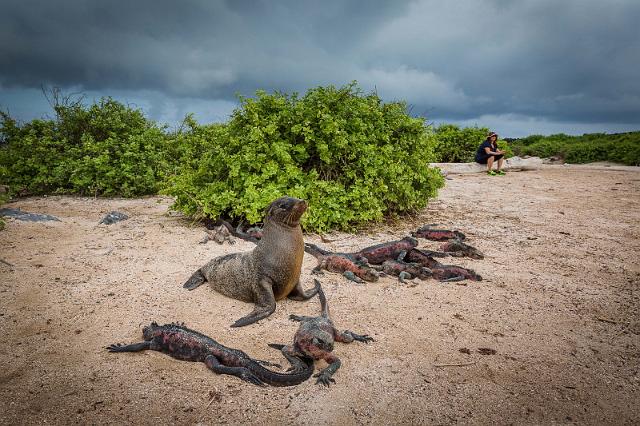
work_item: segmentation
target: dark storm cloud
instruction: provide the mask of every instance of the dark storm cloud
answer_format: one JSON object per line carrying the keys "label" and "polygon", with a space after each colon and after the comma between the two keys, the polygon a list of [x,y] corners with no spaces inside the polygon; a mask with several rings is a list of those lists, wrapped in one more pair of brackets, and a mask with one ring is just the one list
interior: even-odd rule
{"label": "dark storm cloud", "polygon": [[0,19],[0,66],[3,70],[0,81],[5,86],[38,86],[44,82],[63,86],[80,84],[88,89],[116,88],[139,89],[158,89],[179,95],[223,96],[231,98],[236,90],[254,90],[270,84],[306,86],[319,79],[330,80],[335,71],[336,59],[334,51],[345,51],[344,47],[380,24],[395,11],[402,13],[401,3],[381,7],[374,2],[361,2],[359,7],[337,4],[333,6],[310,3],[306,6],[296,1],[284,2],[194,2],[154,1],[132,2],[41,1],[23,2],[9,2]]}
{"label": "dark storm cloud", "polygon": [[14,95],[21,89],[37,88],[44,84],[109,94],[116,92],[138,97],[153,93],[150,110],[172,101],[173,108],[188,108],[188,103],[233,101],[236,93],[251,95],[258,89],[303,92],[309,88],[326,84],[342,85],[356,79],[365,90],[375,90],[386,100],[407,100],[415,114],[423,114],[432,119],[471,120],[485,116],[585,123],[623,123],[640,126],[640,82],[636,75],[640,65],[640,37],[636,26],[640,19],[640,2],[633,0],[600,1],[590,0],[545,0],[392,1],[131,1],[21,1],[4,1],[0,18],[0,85]]}

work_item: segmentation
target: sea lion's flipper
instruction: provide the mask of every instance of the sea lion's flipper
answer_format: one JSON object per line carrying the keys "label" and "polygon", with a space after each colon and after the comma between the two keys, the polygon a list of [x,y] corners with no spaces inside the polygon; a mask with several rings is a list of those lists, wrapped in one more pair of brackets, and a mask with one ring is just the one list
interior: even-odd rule
{"label": "sea lion's flipper", "polygon": [[269,279],[263,278],[258,285],[255,296],[255,303],[256,305],[253,311],[248,315],[241,318],[231,325],[231,327],[240,327],[248,325],[267,317],[275,311],[276,305],[276,301],[273,292],[272,283]]}
{"label": "sea lion's flipper", "polygon": [[188,281],[184,283],[183,288],[185,288],[189,290],[192,290],[198,287],[203,284],[206,280],[206,279],[204,275],[199,268],[189,279]]}
{"label": "sea lion's flipper", "polygon": [[291,291],[287,297],[292,300],[301,301],[307,300],[316,295],[318,291],[317,286],[309,290],[304,290],[299,280],[296,287]]}

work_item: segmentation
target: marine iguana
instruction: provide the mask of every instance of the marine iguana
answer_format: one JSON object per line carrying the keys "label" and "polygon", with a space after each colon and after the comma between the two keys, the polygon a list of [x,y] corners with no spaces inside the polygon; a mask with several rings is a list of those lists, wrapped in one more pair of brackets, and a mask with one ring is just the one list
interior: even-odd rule
{"label": "marine iguana", "polygon": [[432,270],[417,263],[407,262],[403,260],[406,256],[406,252],[402,252],[395,261],[392,259],[386,260],[380,265],[374,266],[374,268],[389,275],[397,276],[401,283],[406,283],[406,280],[416,278],[423,280],[430,278],[432,275]]}
{"label": "marine iguana", "polygon": [[318,273],[323,269],[330,272],[341,273],[348,279],[353,281],[360,282],[358,279],[370,282],[374,282],[378,281],[379,277],[378,273],[368,265],[366,258],[360,256],[355,253],[334,253],[323,249],[312,243],[305,243],[305,251],[318,259],[318,265],[314,268],[313,273]]}
{"label": "marine iguana", "polygon": [[317,317],[290,315],[290,319],[301,323],[294,337],[293,345],[269,344],[270,347],[278,349],[287,357],[310,357],[316,360],[324,359],[329,365],[314,376],[317,380],[317,384],[328,386],[336,381],[331,376],[341,367],[341,361],[336,355],[332,353],[335,341],[351,344],[354,340],[366,343],[374,340],[371,336],[357,334],[348,330],[341,332],[336,329],[330,317],[327,301],[319,281],[314,278],[315,286],[321,305],[321,315]]}
{"label": "marine iguana", "polygon": [[457,230],[453,230],[437,229],[431,227],[434,225],[424,225],[416,230],[415,232],[412,232],[412,236],[416,237],[423,238],[434,241],[445,241],[454,238],[461,240],[465,240],[465,235]]}
{"label": "marine iguana", "polygon": [[378,281],[378,275],[371,265],[380,265],[387,260],[391,260],[395,259],[402,253],[412,249],[418,245],[418,241],[410,236],[403,239],[379,244],[363,248],[357,252],[349,253],[334,253],[323,249],[314,244],[309,243],[305,243],[305,251],[318,259],[319,265],[313,270],[317,272],[323,269],[332,272],[342,273],[348,279],[354,280],[353,275],[365,281],[374,282]]}
{"label": "marine iguana", "polygon": [[456,281],[460,281],[466,279],[477,281],[481,281],[482,277],[473,270],[454,265],[446,265],[441,263],[421,250],[420,249],[414,248],[407,253],[403,260],[412,263],[417,263],[431,270],[433,278],[443,282]]}
{"label": "marine iguana", "polygon": [[405,253],[414,248],[418,245],[418,241],[414,238],[407,236],[400,240],[392,241],[374,245],[364,248],[352,255],[363,257],[371,264],[379,265],[388,260],[392,260],[397,259],[400,254],[404,252]]}
{"label": "marine iguana", "polygon": [[467,244],[456,238],[454,238],[444,243],[440,246],[440,250],[452,256],[457,257],[468,257],[479,260],[484,259],[484,255],[477,249]]}
{"label": "marine iguana", "polygon": [[276,301],[287,297],[294,300],[307,300],[315,294],[315,290],[305,291],[300,282],[301,269],[304,253],[304,244],[300,218],[307,208],[307,204],[304,200],[288,197],[280,197],[270,204],[264,222],[264,234],[252,251],[243,253],[234,253],[214,258],[191,275],[183,287],[192,290],[207,281],[214,290],[229,297],[246,302],[254,302],[256,306],[250,314],[237,320],[231,327],[245,326],[267,317],[275,311]]}
{"label": "marine iguana", "polygon": [[235,244],[235,240],[230,237],[233,235],[229,230],[224,224],[220,224],[220,225],[212,227],[211,229],[207,228],[205,232],[205,237],[198,243],[205,244],[209,241],[214,241],[218,244],[223,244],[226,240],[230,245]]}
{"label": "marine iguana", "polygon": [[312,358],[301,354],[296,356],[283,352],[293,369],[287,373],[281,373],[270,370],[260,364],[277,366],[277,364],[253,359],[241,350],[226,347],[213,339],[196,331],[191,330],[182,324],[173,323],[162,325],[153,322],[148,326],[143,328],[144,341],[128,345],[114,344],[107,347],[109,352],[136,352],[146,350],[153,350],[165,353],[176,359],[189,361],[204,362],[207,367],[216,373],[233,375],[247,382],[262,386],[266,384],[274,386],[291,386],[299,384],[307,380],[312,374],[314,370],[314,362]]}

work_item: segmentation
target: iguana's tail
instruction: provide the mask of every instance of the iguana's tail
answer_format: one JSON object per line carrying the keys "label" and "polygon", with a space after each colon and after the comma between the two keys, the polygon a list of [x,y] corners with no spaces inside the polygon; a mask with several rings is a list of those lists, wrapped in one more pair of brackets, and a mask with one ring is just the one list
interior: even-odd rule
{"label": "iguana's tail", "polygon": [[329,309],[326,297],[323,291],[320,283],[318,279],[314,279],[315,287],[316,290],[320,300],[321,306],[321,316],[325,318],[330,318],[329,311]]}

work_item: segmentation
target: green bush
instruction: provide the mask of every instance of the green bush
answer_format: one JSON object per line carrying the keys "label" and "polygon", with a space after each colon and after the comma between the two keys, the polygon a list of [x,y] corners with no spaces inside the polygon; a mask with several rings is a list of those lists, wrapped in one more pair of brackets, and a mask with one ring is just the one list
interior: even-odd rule
{"label": "green bush", "polygon": [[497,142],[498,149],[504,151],[504,159],[509,158],[514,156],[514,153],[512,149],[510,144],[507,141],[499,139]]}
{"label": "green bush", "polygon": [[567,147],[566,142],[555,140],[546,140],[544,139],[524,147],[522,151],[522,155],[535,156],[545,158],[556,156],[564,158]]}
{"label": "green bush", "polygon": [[608,152],[611,148],[611,144],[605,143],[582,142],[580,143],[569,144],[564,151],[564,160],[568,163],[586,163],[600,161],[604,161],[608,159]]}
{"label": "green bush", "polygon": [[[489,128],[470,127],[460,128],[459,126],[451,124],[443,124],[434,129],[436,141],[434,151],[437,162],[449,163],[474,162],[476,153],[480,145],[486,138],[489,131]],[[513,157],[513,151],[507,142],[503,140],[497,140],[498,148],[505,151],[505,158]]]}
{"label": "green bush", "polygon": [[436,143],[434,150],[437,162],[453,163],[462,162],[474,162],[476,152],[480,144],[485,140],[489,130],[486,128],[470,127],[462,128],[456,125],[450,124],[443,124],[435,128]]}
{"label": "green bush", "polygon": [[[262,220],[265,207],[275,198],[284,194],[306,199],[311,207],[303,218],[303,226],[306,230],[322,232],[331,229],[349,229],[369,221],[377,221],[387,216],[413,212],[426,206],[428,199],[435,196],[443,181],[437,169],[429,168],[428,163],[433,162],[433,139],[423,120],[408,116],[405,103],[384,103],[374,94],[365,95],[353,83],[342,88],[320,87],[308,91],[305,96],[258,92],[256,98],[240,98],[241,103],[226,126],[197,126],[192,123],[179,137],[178,149],[185,153],[181,160],[181,166],[171,178],[166,192],[176,197],[174,208],[197,217],[223,217],[255,223]],[[189,145],[202,147],[194,151]]]}
{"label": "green bush", "polygon": [[633,141],[631,140],[623,140],[611,144],[611,148],[608,152],[608,160],[614,162],[634,166],[640,166],[640,140]]}
{"label": "green bush", "polygon": [[79,102],[53,104],[56,120],[37,120],[21,125],[4,112],[0,117],[0,134],[4,143],[0,149],[0,183],[8,184],[13,192],[38,194],[55,192],[100,195],[116,195],[129,196],[156,193],[167,169],[166,146],[166,137],[161,129],[145,118],[141,111],[130,108],[110,98],[104,98],[87,108]]}
{"label": "green bush", "polygon": [[608,135],[603,133],[587,134],[580,136],[570,136],[563,134],[544,136],[536,135],[514,141],[512,145],[514,152],[518,155],[529,155],[545,158],[554,156],[562,158],[568,163],[584,163],[600,161],[609,161],[621,163],[628,165],[640,165],[640,132],[628,132],[630,133],[612,134]]}
{"label": "green bush", "polygon": [[[9,194],[4,192],[0,192],[0,207],[10,199],[10,198]],[[0,231],[4,230],[5,226],[5,222],[3,218],[3,217],[0,216]]]}

